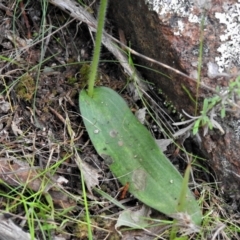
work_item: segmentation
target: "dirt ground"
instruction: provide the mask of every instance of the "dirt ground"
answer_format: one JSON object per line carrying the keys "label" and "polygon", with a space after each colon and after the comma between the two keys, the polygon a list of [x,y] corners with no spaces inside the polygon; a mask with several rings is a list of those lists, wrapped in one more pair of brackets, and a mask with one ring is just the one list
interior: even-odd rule
{"label": "dirt ground", "polygon": [[[93,47],[92,37],[86,25],[73,20],[68,14],[51,5],[46,6],[40,1],[1,1],[0,6],[0,48],[1,54],[0,68],[1,72],[0,89],[0,159],[1,198],[0,209],[5,218],[11,218],[16,225],[23,224],[24,230],[29,231],[28,225],[22,222],[30,217],[27,212],[33,207],[36,211],[38,220],[51,227],[47,229],[41,229],[40,224],[35,222],[35,237],[39,239],[88,239],[86,225],[82,224],[85,220],[85,213],[82,195],[81,175],[74,154],[72,143],[78,151],[81,158],[97,177],[98,184],[102,191],[119,200],[128,207],[135,207],[141,204],[128,193],[123,195],[120,184],[115,180],[105,163],[96,153],[89,139],[83,124],[79,110],[78,97],[79,91],[85,87],[91,59]],[[115,229],[115,223],[121,209],[105,199],[102,195],[94,191],[92,193],[88,191],[89,209],[95,228],[93,229],[94,239],[120,239],[119,235]],[[129,105],[133,112],[142,107],[141,102],[134,102],[126,89],[128,78],[121,67],[107,50],[103,47],[97,85],[107,86],[121,93]],[[123,235],[122,239],[154,239],[163,227],[152,227],[150,231],[126,231]],[[183,172],[187,164],[181,159],[185,157],[176,146],[172,145],[168,149],[166,153],[178,169]],[[165,137],[160,131],[156,131],[153,120],[148,116],[148,128],[158,139]],[[159,94],[151,93],[160,106],[171,115],[174,120],[178,116],[163,105],[164,99],[159,98]],[[200,182],[209,182],[213,180],[212,174],[204,173],[196,173],[196,178]],[[49,193],[56,210],[56,216],[53,220],[48,208],[50,204],[46,198]],[[186,140],[185,145],[188,151],[194,152],[198,147],[190,140]],[[114,35],[118,33],[110,19],[106,24],[107,30]],[[43,178],[45,179],[44,190],[36,198],[35,194],[42,186]],[[36,199],[41,199],[42,205],[34,205]],[[89,10],[95,12],[97,7],[95,3]],[[153,212],[154,217],[159,217],[158,213]],[[46,17],[42,15],[46,7]],[[25,199],[27,204],[20,200]],[[67,210],[61,215],[63,209]],[[222,200],[217,199],[220,204]],[[205,168],[208,166],[202,163]]]}
{"label": "dirt ground", "polygon": [[[82,200],[82,190],[80,172],[74,158],[70,144],[71,138],[67,130],[67,120],[74,133],[74,145],[79,151],[80,157],[84,161],[99,174],[99,184],[103,190],[111,196],[116,197],[119,193],[120,185],[115,181],[108,181],[114,178],[105,164],[97,155],[89,140],[81,119],[78,103],[79,90],[85,87],[93,49],[92,37],[86,25],[71,20],[69,16],[50,4],[47,8],[45,19],[43,15],[43,4],[39,1],[20,2],[12,1],[4,1],[0,4],[1,34],[0,42],[1,60],[0,64],[1,72],[1,107],[0,112],[1,116],[0,135],[1,179],[3,183],[1,193],[1,209],[5,217],[13,219],[17,225],[22,217],[28,218],[22,202],[16,201],[18,188],[22,186],[28,186],[21,193],[25,196],[30,196],[32,191],[38,191],[43,181],[38,175],[50,166],[58,166],[45,174],[48,182],[52,180],[54,186],[59,176],[63,176],[62,188],[69,193],[74,194],[73,199],[59,189],[55,190],[48,184],[50,194],[56,208],[69,209],[67,213],[68,217],[84,220],[84,206],[75,200],[78,196]],[[110,87],[117,91],[122,90],[126,84],[127,78],[110,53],[103,49],[102,53],[97,85],[102,85]],[[94,239],[103,239],[107,236],[114,235],[113,239],[117,239],[118,235],[114,229],[114,220],[97,219],[99,215],[111,215],[113,219],[120,209],[107,202],[103,204],[94,204],[88,208],[95,219]],[[74,221],[63,226],[60,231],[50,231],[51,239],[58,236],[64,239],[87,239],[87,230],[85,225]],[[15,209],[9,209],[9,217],[5,211],[9,199],[3,195],[12,191],[15,192],[11,201]],[[88,193],[89,199],[103,202],[103,198],[97,193],[92,194]],[[44,221],[50,220],[46,211],[38,207],[37,213],[46,215],[40,219]],[[41,232],[36,224],[36,238],[45,239],[45,232]],[[135,206],[136,201],[127,194],[125,202]],[[55,219],[58,226],[65,219]],[[44,203],[44,196],[40,196]]]}

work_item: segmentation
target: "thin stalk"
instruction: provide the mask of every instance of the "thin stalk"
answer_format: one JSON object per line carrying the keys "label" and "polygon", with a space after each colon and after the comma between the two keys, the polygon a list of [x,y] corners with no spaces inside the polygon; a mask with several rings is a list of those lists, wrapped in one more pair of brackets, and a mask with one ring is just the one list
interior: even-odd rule
{"label": "thin stalk", "polygon": [[82,186],[83,196],[85,209],[86,217],[88,232],[88,239],[91,240],[93,239],[91,224],[91,220],[88,207],[88,203],[86,189],[84,183],[84,178],[82,168],[81,170],[81,180]]}
{"label": "thin stalk", "polygon": [[189,163],[186,169],[183,180],[182,185],[181,191],[179,199],[179,203],[177,207],[177,211],[179,212],[183,212],[184,211],[184,207],[186,204],[186,199],[188,187],[189,180],[191,168],[191,164]]}
{"label": "thin stalk", "polygon": [[[186,198],[188,187],[189,178],[190,176],[191,164],[189,163],[186,169],[183,180],[182,184],[181,191],[179,198],[179,203],[177,207],[177,212],[182,212],[184,211],[184,207],[186,204]],[[175,220],[174,219],[173,224],[170,234],[170,240],[174,240],[176,238],[178,229],[180,227],[178,227],[174,224],[177,224],[177,220]]]}
{"label": "thin stalk", "polygon": [[100,5],[98,20],[97,31],[96,35],[96,39],[94,51],[93,58],[90,70],[89,78],[88,83],[88,94],[91,98],[93,95],[94,85],[96,78],[98,65],[99,63],[100,53],[101,47],[102,35],[104,28],[105,19],[107,7],[107,0],[101,0]]}
{"label": "thin stalk", "polygon": [[[40,60],[39,62],[38,69],[36,77],[36,90],[34,91],[33,102],[33,110],[34,122],[37,123],[38,123],[38,121],[36,117],[36,102],[37,90],[39,83],[40,76],[42,64],[43,64],[44,55],[43,50],[41,50]],[[45,1],[41,1],[42,9],[42,16],[41,25],[43,36],[41,37],[45,38],[44,37],[46,26],[46,18],[48,3]],[[42,39],[41,44],[41,49],[45,49],[44,48],[44,39]]]}
{"label": "thin stalk", "polygon": [[200,42],[199,50],[198,67],[198,77],[197,82],[196,95],[195,112],[195,116],[197,115],[198,105],[199,89],[200,84],[201,80],[201,71],[202,63],[203,47],[203,35],[204,29],[203,31],[204,25],[204,23],[205,15],[202,15],[201,23],[201,27]]}

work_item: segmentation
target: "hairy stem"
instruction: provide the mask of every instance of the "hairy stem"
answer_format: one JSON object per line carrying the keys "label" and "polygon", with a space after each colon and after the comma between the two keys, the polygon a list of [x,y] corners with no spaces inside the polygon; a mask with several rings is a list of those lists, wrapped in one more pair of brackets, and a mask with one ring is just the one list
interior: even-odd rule
{"label": "hairy stem", "polygon": [[105,19],[107,7],[107,0],[101,0],[100,5],[98,20],[97,31],[96,35],[96,39],[94,51],[93,58],[90,70],[89,78],[88,83],[88,94],[91,98],[93,96],[94,86],[94,85],[96,78],[99,61],[100,56],[101,44],[102,39],[102,35],[104,28]]}

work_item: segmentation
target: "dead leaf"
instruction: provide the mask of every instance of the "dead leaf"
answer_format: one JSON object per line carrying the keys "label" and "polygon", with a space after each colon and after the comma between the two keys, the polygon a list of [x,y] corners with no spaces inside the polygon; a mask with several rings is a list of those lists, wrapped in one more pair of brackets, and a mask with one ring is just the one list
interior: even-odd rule
{"label": "dead leaf", "polygon": [[7,113],[10,109],[10,103],[4,100],[3,96],[1,94],[0,96],[0,113]]}
{"label": "dead leaf", "polygon": [[160,149],[164,152],[168,149],[166,148],[174,141],[171,139],[157,139],[155,140]]}
{"label": "dead leaf", "polygon": [[39,167],[30,167],[26,162],[18,160],[14,158],[8,159],[3,157],[0,161],[1,168],[0,169],[0,179],[8,185],[15,187],[16,186],[22,186],[27,185],[28,188],[36,192],[41,191],[47,192],[52,196],[53,202],[59,206],[64,207],[62,208],[72,207],[76,205],[75,203],[70,203],[68,198],[67,193],[63,192],[63,188],[61,184],[67,181],[65,178],[57,176],[58,175],[49,176],[45,173],[42,177]]}
{"label": "dead leaf", "polygon": [[146,115],[146,112],[147,108],[145,107],[143,108],[142,108],[136,111],[135,115],[142,124],[144,124]]}
{"label": "dead leaf", "polygon": [[89,192],[93,195],[92,192],[92,188],[99,185],[99,180],[98,180],[101,176],[98,172],[98,170],[97,170],[90,165],[83,161],[82,160],[77,152],[75,154],[75,159],[77,164],[83,175],[85,182],[86,185]]}
{"label": "dead leaf", "polygon": [[118,229],[119,227],[124,226],[136,228],[141,229],[149,225],[149,223],[146,219],[147,217],[148,219],[151,212],[150,208],[145,205],[141,205],[143,206],[139,209],[135,211],[129,209],[122,211],[122,212],[119,216],[117,222],[115,226],[115,228],[119,233]]}
{"label": "dead leaf", "polygon": [[[18,127],[16,122],[13,120],[11,123],[11,127],[13,132],[15,136],[22,135],[23,135],[23,134],[22,130]],[[20,122],[21,121],[17,122],[20,123]]]}
{"label": "dead leaf", "polygon": [[37,238],[33,238],[29,233],[25,232],[10,219],[7,218],[6,219],[2,213],[0,216],[0,239],[15,240],[30,240],[30,239],[34,240]]}
{"label": "dead leaf", "polygon": [[7,113],[9,111],[10,107],[10,103],[5,101],[1,102],[0,103],[0,113]]}

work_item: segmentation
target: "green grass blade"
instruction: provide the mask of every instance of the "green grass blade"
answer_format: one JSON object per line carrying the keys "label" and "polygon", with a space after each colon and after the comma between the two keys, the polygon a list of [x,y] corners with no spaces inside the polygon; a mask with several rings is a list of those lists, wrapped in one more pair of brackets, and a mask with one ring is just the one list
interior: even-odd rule
{"label": "green grass blade", "polygon": [[[89,97],[85,90],[81,91],[79,99],[81,113],[90,138],[96,150],[109,166],[111,171],[123,185],[129,182],[129,190],[134,196],[147,205],[164,213],[169,215],[177,212],[182,183],[183,179],[181,175],[162,152],[149,132],[137,119],[132,113],[125,102],[117,93],[110,89],[105,87],[94,88],[93,98]],[[186,196],[186,201],[183,207],[183,212],[188,213],[196,224],[200,225],[202,216],[197,202],[188,188]]]}

